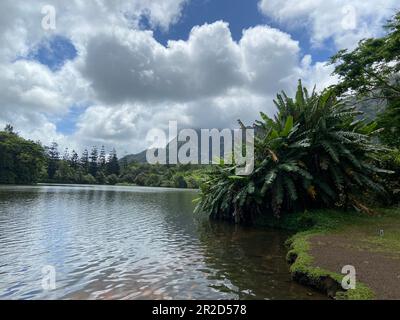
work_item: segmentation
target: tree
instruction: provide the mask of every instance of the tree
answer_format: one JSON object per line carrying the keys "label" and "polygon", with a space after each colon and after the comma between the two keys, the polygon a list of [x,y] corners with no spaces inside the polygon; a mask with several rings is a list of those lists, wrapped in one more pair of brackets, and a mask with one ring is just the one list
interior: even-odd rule
{"label": "tree", "polygon": [[74,150],[73,149],[70,160],[70,164],[71,168],[75,169],[74,170],[78,169],[79,165],[79,157],[76,151]]}
{"label": "tree", "polygon": [[379,136],[384,143],[391,147],[400,149],[400,99],[388,99],[388,104],[385,110],[377,115],[377,122],[379,127],[383,129]]}
{"label": "tree", "polygon": [[69,148],[68,150],[68,148],[65,148],[63,156],[63,161],[67,162],[67,164],[70,160]]}
{"label": "tree", "polygon": [[48,168],[47,170],[49,179],[53,179],[56,172],[58,168],[58,163],[60,159],[60,157],[58,149],[58,144],[55,142],[53,142],[50,147],[46,147],[47,151],[48,163]]}
{"label": "tree", "polygon": [[44,148],[39,144],[24,139],[15,134],[13,130],[9,130],[5,131],[0,131],[0,183],[5,184],[29,184],[36,183],[45,167],[45,161],[46,157]]}
{"label": "tree", "polygon": [[396,99],[400,98],[400,84],[398,74],[400,70],[400,11],[389,21],[385,27],[389,31],[387,35],[381,38],[373,38],[360,41],[358,47],[352,51],[342,50],[332,57],[331,61],[335,66],[334,73],[340,77],[340,82],[336,87],[337,93],[342,94],[351,90],[355,92],[360,96],[375,99],[384,99],[391,98]]}
{"label": "tree", "polygon": [[272,119],[261,112],[261,120],[256,122],[255,127],[257,134],[255,140],[255,170],[250,176],[235,176],[236,165],[217,167],[209,174],[201,188],[201,195],[197,210],[208,212],[214,219],[224,219],[239,222],[252,221],[253,215],[271,212],[277,216],[296,210],[317,208],[354,206],[360,209],[365,210],[362,196],[367,192],[385,194],[385,190],[376,180],[379,174],[389,173],[374,166],[376,154],[386,150],[372,139],[375,133],[376,123],[367,123],[361,120],[354,121],[360,113],[356,108],[337,99],[332,89],[319,94],[314,91],[310,96],[300,81],[295,99],[291,99],[284,93],[277,96],[276,105],[279,113]]}
{"label": "tree", "polygon": [[16,132],[15,134],[14,129],[12,125],[10,124],[6,124],[5,128],[4,129],[5,132],[9,134],[16,135]]}
{"label": "tree", "polygon": [[89,159],[90,159],[89,168],[89,172],[94,178],[97,174],[98,168],[98,150],[96,146],[95,145],[92,149]]}
{"label": "tree", "polygon": [[341,95],[346,95],[350,94],[351,99],[356,100],[359,105],[361,110],[371,109],[371,103],[380,109],[377,118],[378,126],[383,130],[380,135],[383,142],[393,147],[400,148],[400,67],[400,11],[385,26],[388,34],[380,38],[367,39],[360,42],[357,48],[350,52],[346,50],[339,51],[331,60],[335,67],[334,74],[339,76],[340,81],[335,87],[336,92]]}
{"label": "tree", "polygon": [[118,183],[118,176],[114,174],[110,175],[107,178],[107,183],[111,185],[114,185]]}
{"label": "tree", "polygon": [[106,169],[106,161],[107,163],[105,147],[103,146],[102,146],[99,157],[99,164],[100,170],[104,173]]}
{"label": "tree", "polygon": [[54,176],[54,178],[57,182],[64,183],[71,183],[75,182],[75,176],[74,171],[68,164],[68,162],[64,161],[60,161],[58,167],[58,168]]}
{"label": "tree", "polygon": [[85,149],[82,154],[80,161],[80,163],[82,170],[85,174],[88,174],[89,170],[89,153],[87,149]]}
{"label": "tree", "polygon": [[110,175],[114,174],[118,176],[120,173],[120,167],[118,157],[115,149],[113,149],[109,157],[109,160],[107,164],[107,174]]}

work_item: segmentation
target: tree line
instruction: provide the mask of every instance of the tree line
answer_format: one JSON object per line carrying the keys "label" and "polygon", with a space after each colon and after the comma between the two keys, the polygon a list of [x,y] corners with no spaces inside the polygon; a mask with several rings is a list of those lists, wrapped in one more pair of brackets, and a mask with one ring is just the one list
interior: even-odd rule
{"label": "tree line", "polygon": [[85,184],[117,184],[120,173],[120,166],[116,150],[114,148],[108,155],[103,145],[100,150],[96,146],[92,147],[90,153],[86,148],[80,156],[74,149],[70,153],[67,147],[62,154],[59,152],[57,143],[53,142],[50,146],[45,146],[45,151],[47,159],[47,179],[43,179],[47,182],[72,183]]}
{"label": "tree line", "polygon": [[67,147],[62,154],[60,153],[58,144],[54,142],[49,146],[43,146],[40,142],[36,142],[22,138],[9,123],[0,134],[0,184],[31,184],[39,182],[67,183],[90,184],[114,184],[118,183],[121,170],[116,150],[114,149],[107,155],[104,145],[100,150],[95,146],[89,152],[86,148],[80,156],[74,149],[70,153]]}
{"label": "tree line", "polygon": [[103,146],[99,149],[93,146],[90,150],[86,149],[80,154],[67,148],[60,152],[58,144],[54,142],[49,146],[44,146],[40,143],[22,138],[10,124],[0,132],[0,184],[25,184],[46,183],[85,184],[108,184],[113,185],[118,184],[173,188],[198,188],[205,169],[200,166],[178,165],[151,165],[146,163],[128,162],[126,157],[120,160],[114,148],[108,154]]}

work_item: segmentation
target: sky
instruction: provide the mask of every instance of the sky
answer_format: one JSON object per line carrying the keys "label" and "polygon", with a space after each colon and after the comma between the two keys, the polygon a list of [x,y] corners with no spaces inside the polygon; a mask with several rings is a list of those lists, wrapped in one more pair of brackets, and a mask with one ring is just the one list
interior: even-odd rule
{"label": "sky", "polygon": [[329,57],[341,49],[354,49],[360,39],[381,36],[384,31],[382,26],[400,7],[398,0],[267,0],[126,0],[69,1],[55,0],[40,1],[2,0],[0,6],[0,128],[9,123],[24,137],[47,144],[56,141],[62,148],[69,147],[78,151],[95,146],[115,147],[120,155],[139,152],[148,147],[147,134],[153,128],[167,129],[169,121],[178,121],[180,128],[236,128],[238,118],[251,125],[262,111],[272,116],[275,111],[272,99],[281,89],[292,95],[300,78],[307,87],[315,86],[320,90],[338,81],[332,74],[333,66],[327,64]]}

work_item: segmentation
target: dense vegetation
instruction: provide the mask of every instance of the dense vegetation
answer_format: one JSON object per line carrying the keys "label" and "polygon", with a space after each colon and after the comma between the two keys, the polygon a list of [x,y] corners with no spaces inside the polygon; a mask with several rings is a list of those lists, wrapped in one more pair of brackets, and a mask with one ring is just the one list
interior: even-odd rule
{"label": "dense vegetation", "polygon": [[107,155],[103,146],[100,151],[94,146],[91,151],[85,150],[80,158],[74,150],[70,156],[67,149],[61,158],[57,149],[57,144],[53,143],[51,147],[46,148],[48,157],[47,174],[46,182],[70,183],[83,184],[108,184],[113,185],[117,184],[156,187],[191,188],[198,188],[202,169],[192,166],[169,165],[167,166],[135,162],[130,163],[124,158],[119,161],[116,151],[112,150],[110,154]]}
{"label": "dense vegetation", "polygon": [[118,157],[114,149],[108,156],[103,147],[100,154],[95,146],[90,154],[86,149],[80,158],[74,150],[70,155],[67,148],[61,157],[58,150],[58,146],[55,142],[49,147],[43,146],[38,142],[29,141],[21,137],[16,133],[11,125],[7,125],[4,131],[0,131],[0,184],[31,184],[39,182],[72,183],[85,183],[89,184],[102,183],[116,184],[119,180],[120,168]]}
{"label": "dense vegetation", "polygon": [[355,107],[338,100],[334,95],[332,88],[320,94],[314,92],[310,95],[300,82],[295,99],[288,98],[285,93],[278,95],[275,103],[279,111],[273,120],[262,113],[262,120],[256,122],[255,159],[255,171],[249,176],[244,177],[234,176],[235,166],[226,166],[220,167],[210,174],[207,181],[202,187],[202,197],[198,210],[207,211],[215,218],[244,222],[252,219],[254,215],[269,212],[279,215],[283,212],[313,208],[353,205],[361,208],[360,195],[368,191],[384,194],[385,190],[376,180],[378,174],[385,171],[375,167],[376,157],[385,149],[371,138],[376,132],[376,123],[368,123],[356,118],[360,113]]}
{"label": "dense vegetation", "polygon": [[353,99],[361,110],[366,106],[376,105],[379,111],[376,117],[376,121],[380,129],[379,138],[381,142],[391,147],[392,151],[380,155],[381,163],[395,173],[386,178],[385,185],[390,193],[393,202],[400,203],[400,86],[400,11],[386,24],[387,35],[380,38],[368,39],[361,41],[356,49],[350,52],[343,50],[333,57],[331,62],[335,64],[335,74],[339,76],[341,80],[339,84],[335,86],[336,93],[343,97]]}
{"label": "dense vegetation", "polygon": [[120,166],[116,151],[112,150],[110,154],[107,154],[104,147],[102,147],[99,153],[97,147],[93,147],[90,153],[86,148],[80,157],[74,150],[70,154],[68,149],[66,149],[61,157],[59,152],[57,143],[52,143],[51,147],[45,147],[47,158],[46,175],[42,179],[43,182],[71,183],[86,184],[114,184],[118,183],[118,179],[120,172]]}
{"label": "dense vegetation", "polygon": [[[395,201],[399,190],[399,149],[398,131],[400,127],[399,105],[400,91],[399,80],[400,12],[387,25],[388,35],[382,38],[362,40],[353,52],[343,50],[333,57],[331,62],[335,64],[335,72],[341,79],[337,85],[325,90],[320,94],[314,92],[310,95],[300,82],[295,99],[289,98],[284,92],[278,95],[275,104],[278,110],[273,120],[261,112],[261,119],[253,126],[257,133],[255,143],[255,171],[248,177],[235,176],[235,166],[220,166],[211,172],[202,186],[197,210],[208,212],[212,218],[233,221],[237,223],[252,221],[255,216],[273,214],[278,217],[283,213],[316,208],[353,207],[359,210],[370,212],[367,205],[372,200],[380,203]],[[373,122],[363,119],[361,110],[372,102],[383,107],[382,111]]]}
{"label": "dense vegetation", "polygon": [[28,184],[34,183],[40,178],[46,158],[44,149],[38,144],[31,141],[28,141],[20,137],[14,132],[12,127],[8,125],[4,131],[0,131],[0,184],[16,184],[14,183]]}
{"label": "dense vegetation", "polygon": [[95,146],[89,152],[86,148],[80,156],[74,149],[70,152],[66,148],[61,155],[57,143],[53,143],[49,146],[43,146],[39,143],[25,140],[15,132],[11,125],[7,125],[4,131],[0,131],[0,184],[32,184],[37,182],[75,184],[123,184],[156,187],[197,188],[204,170],[201,166],[177,165],[162,166],[136,162],[128,163],[125,158],[119,160],[115,149],[107,154],[104,147],[99,150]]}
{"label": "dense vegetation", "polygon": [[141,186],[158,187],[187,188],[191,188],[195,189],[199,188],[200,182],[206,171],[206,169],[199,165],[153,165],[134,162],[125,166],[119,179],[121,184],[129,184]]}

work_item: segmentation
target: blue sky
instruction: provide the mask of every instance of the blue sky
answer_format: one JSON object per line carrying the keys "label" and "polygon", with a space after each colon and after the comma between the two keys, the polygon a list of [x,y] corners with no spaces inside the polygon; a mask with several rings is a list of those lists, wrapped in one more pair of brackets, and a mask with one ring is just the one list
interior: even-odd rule
{"label": "blue sky", "polygon": [[[229,23],[231,32],[234,40],[238,42],[241,38],[243,29],[265,24],[291,34],[294,39],[300,42],[300,46],[305,54],[312,54],[314,61],[325,61],[335,53],[335,48],[328,41],[325,46],[317,47],[311,45],[309,31],[305,25],[290,31],[284,24],[278,23],[272,19],[263,15],[258,8],[259,0],[192,0],[189,4],[185,5],[183,10],[181,19],[167,31],[162,31],[159,27],[154,30],[156,39],[165,46],[169,40],[187,40],[190,30],[196,25],[202,25],[205,23],[212,23],[219,20],[225,21]],[[148,23],[144,17],[142,21],[144,28],[150,28]]]}
{"label": "blue sky", "polygon": [[59,35],[55,35],[41,42],[37,47],[33,48],[29,54],[27,58],[30,59],[35,60],[49,67],[52,71],[56,71],[60,70],[66,61],[75,59],[77,56],[77,51],[75,47],[71,41],[67,38]]}

